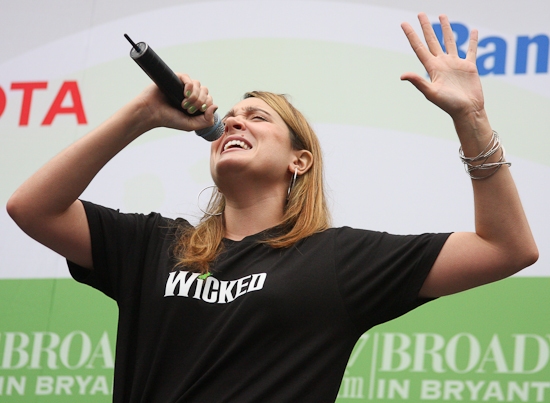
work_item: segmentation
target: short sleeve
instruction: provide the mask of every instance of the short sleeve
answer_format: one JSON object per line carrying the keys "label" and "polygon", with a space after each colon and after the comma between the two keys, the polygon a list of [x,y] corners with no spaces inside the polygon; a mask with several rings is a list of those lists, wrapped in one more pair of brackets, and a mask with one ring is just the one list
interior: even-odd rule
{"label": "short sleeve", "polygon": [[118,301],[121,294],[121,289],[131,287],[134,283],[139,284],[139,277],[148,263],[155,259],[159,259],[157,255],[161,249],[161,242],[170,242],[170,234],[174,224],[172,220],[167,219],[156,213],[145,214],[124,214],[119,211],[97,205],[89,202],[83,201],[84,206],[89,225],[92,244],[93,269],[89,270],[81,267],[72,262],[68,261],[69,271],[75,280],[89,285],[101,291],[110,297]]}
{"label": "short sleeve", "polygon": [[395,318],[430,300],[419,298],[418,294],[441,249],[450,234],[394,235],[382,232],[360,230],[345,227],[338,229],[335,238],[335,265],[340,291],[346,307],[359,332],[363,332],[376,325]]}

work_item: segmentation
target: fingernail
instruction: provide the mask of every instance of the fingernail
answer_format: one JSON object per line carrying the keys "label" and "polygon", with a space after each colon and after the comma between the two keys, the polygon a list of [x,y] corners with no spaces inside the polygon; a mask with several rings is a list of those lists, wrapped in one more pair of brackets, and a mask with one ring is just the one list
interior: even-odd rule
{"label": "fingernail", "polygon": [[192,106],[188,108],[188,111],[189,113],[193,113],[198,109],[194,106]]}
{"label": "fingernail", "polygon": [[185,96],[187,97],[191,96],[192,92],[188,90],[187,92],[186,90]]}
{"label": "fingernail", "polygon": [[207,107],[206,103],[205,105],[204,103],[201,108],[202,113],[203,112],[206,111]]}
{"label": "fingernail", "polygon": [[190,103],[189,101],[185,101],[182,106],[183,106],[184,109],[187,109],[189,107]]}

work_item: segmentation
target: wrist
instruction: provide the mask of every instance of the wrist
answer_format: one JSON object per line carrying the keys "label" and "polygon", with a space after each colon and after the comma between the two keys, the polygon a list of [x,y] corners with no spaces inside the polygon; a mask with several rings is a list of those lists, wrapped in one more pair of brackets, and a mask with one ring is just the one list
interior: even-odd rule
{"label": "wrist", "polygon": [[504,165],[510,167],[511,163],[506,161],[504,148],[502,147],[498,133],[492,130],[492,137],[490,142],[477,156],[471,157],[467,157],[464,153],[462,147],[459,150],[459,155],[461,160],[464,164],[466,172],[468,173],[471,179],[478,180],[487,179],[493,175]]}
{"label": "wrist", "polygon": [[158,119],[153,109],[148,105],[146,101],[139,97],[136,97],[117,112],[114,117],[122,121],[127,129],[127,135],[133,137],[133,139],[154,128],[160,126],[157,122]]}
{"label": "wrist", "polygon": [[480,152],[482,148],[486,146],[487,142],[491,139],[493,131],[488,119],[485,109],[479,109],[481,110],[472,111],[453,117],[453,122],[458,136],[463,148],[467,151],[474,153]]}
{"label": "wrist", "polygon": [[472,132],[476,133],[486,128],[486,126],[488,123],[488,119],[486,111],[483,107],[480,109],[468,110],[452,116],[453,122],[457,130],[468,132]]}

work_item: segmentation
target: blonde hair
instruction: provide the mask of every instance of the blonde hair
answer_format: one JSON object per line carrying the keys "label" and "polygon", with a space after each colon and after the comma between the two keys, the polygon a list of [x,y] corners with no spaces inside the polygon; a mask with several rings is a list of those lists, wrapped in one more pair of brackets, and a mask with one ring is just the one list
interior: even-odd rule
{"label": "blonde hair", "polygon": [[[283,230],[272,237],[261,241],[274,248],[285,248],[293,245],[300,240],[315,233],[323,231],[330,227],[331,220],[325,197],[321,148],[317,136],[305,118],[288,100],[286,96],[267,92],[253,91],[245,94],[244,99],[254,97],[262,100],[275,110],[287,125],[293,149],[298,150],[307,150],[313,154],[313,164],[307,172],[298,177],[288,199],[280,226]],[[210,202],[207,210],[211,214],[206,214],[196,227],[187,226],[179,228],[174,249],[174,254],[178,262],[177,266],[183,266],[189,269],[206,273],[221,251],[223,246],[222,242],[225,232],[223,215],[210,215],[224,212],[225,198],[221,193],[216,192]]]}

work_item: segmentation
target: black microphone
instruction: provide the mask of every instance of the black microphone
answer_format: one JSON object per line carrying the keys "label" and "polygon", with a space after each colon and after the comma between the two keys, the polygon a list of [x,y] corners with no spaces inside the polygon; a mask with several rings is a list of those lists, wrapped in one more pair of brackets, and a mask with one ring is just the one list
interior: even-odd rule
{"label": "black microphone", "polygon": [[[173,106],[190,116],[194,116],[205,112],[199,111],[195,114],[190,113],[181,107],[184,96],[183,92],[184,86],[180,79],[174,73],[154,51],[145,42],[134,43],[127,34],[124,34],[125,38],[132,44],[131,57],[155,83],[168,99]],[[208,141],[215,141],[224,133],[224,126],[217,114],[214,114],[214,124],[210,127],[202,129],[196,131],[196,134]]]}

